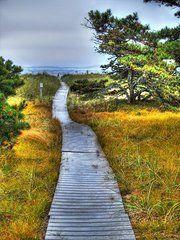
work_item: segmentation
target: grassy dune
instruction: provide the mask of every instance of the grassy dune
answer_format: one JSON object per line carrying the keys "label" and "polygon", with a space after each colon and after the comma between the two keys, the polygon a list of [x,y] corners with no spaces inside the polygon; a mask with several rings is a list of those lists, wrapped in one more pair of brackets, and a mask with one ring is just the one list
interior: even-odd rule
{"label": "grassy dune", "polygon": [[138,239],[178,239],[178,226],[177,215],[179,207],[178,200],[178,165],[179,153],[178,155],[180,134],[179,135],[180,123],[180,115],[170,112],[162,113],[156,110],[139,109],[138,113],[132,110],[129,111],[127,105],[127,110],[123,110],[111,113],[107,112],[95,113],[72,111],[71,115],[74,120],[80,122],[90,125],[95,131],[106,155],[116,175],[125,203],[126,208],[131,217],[133,226],[135,230]]}
{"label": "grassy dune", "polygon": [[49,99],[49,103],[60,85],[60,80],[55,76],[53,76],[45,73],[43,74],[35,74],[37,75],[27,74],[22,76],[24,83],[24,85],[20,88],[17,91],[17,95],[22,98],[24,98],[27,100],[36,100],[40,98],[39,95],[39,88],[40,82],[43,83],[43,100],[48,102]]}
{"label": "grassy dune", "polygon": [[[57,80],[54,85],[54,89],[49,96],[47,100],[46,95],[46,86],[44,90],[45,99],[38,100],[38,92],[31,101],[27,101],[27,106],[24,110],[25,119],[30,125],[30,129],[23,131],[17,139],[16,143],[12,149],[0,149],[1,153],[0,158],[0,180],[1,184],[0,191],[0,239],[3,240],[35,240],[42,239],[46,228],[47,221],[47,217],[55,187],[57,181],[60,162],[60,147],[61,131],[58,121],[52,120],[51,113],[51,105],[50,98],[60,85],[59,80]],[[12,104],[18,104],[22,98],[19,94],[17,97],[9,99]],[[48,78],[46,75],[46,83],[48,87]],[[28,81],[23,88],[27,88],[26,84],[30,84]]]}
{"label": "grassy dune", "polygon": [[180,127],[180,116],[179,112],[163,111],[159,109],[158,104],[146,103],[134,105],[130,105],[123,103],[115,104],[115,101],[110,102],[97,99],[90,100],[83,96],[72,93],[69,96],[69,109],[72,117],[75,121],[88,124],[93,128],[97,135],[103,149],[116,176],[124,201],[126,209],[130,216],[137,239],[159,239],[178,239],[178,211],[180,207],[178,195],[178,174]]}

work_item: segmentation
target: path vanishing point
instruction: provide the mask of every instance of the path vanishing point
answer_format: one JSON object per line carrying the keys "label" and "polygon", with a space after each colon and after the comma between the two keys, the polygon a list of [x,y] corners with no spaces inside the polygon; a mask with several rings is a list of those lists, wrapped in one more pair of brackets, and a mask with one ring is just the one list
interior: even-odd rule
{"label": "path vanishing point", "polygon": [[66,103],[69,87],[64,83],[62,83],[61,87],[57,92],[54,98],[53,105],[53,117],[58,119],[61,123],[63,135],[62,148],[62,159],[59,178],[50,210],[49,215],[49,220],[45,238],[45,240],[121,240],[134,240],[135,238],[129,218],[125,212],[118,186],[111,169],[92,129],[85,125],[74,122],[70,119],[67,109]]}

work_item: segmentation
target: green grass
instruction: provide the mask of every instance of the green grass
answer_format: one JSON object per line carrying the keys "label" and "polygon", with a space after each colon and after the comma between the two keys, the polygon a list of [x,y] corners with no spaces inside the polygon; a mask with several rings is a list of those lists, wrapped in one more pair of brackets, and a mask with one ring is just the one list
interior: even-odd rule
{"label": "green grass", "polygon": [[27,75],[23,75],[22,77],[24,81],[24,85],[17,90],[17,94],[18,96],[27,100],[33,100],[38,99],[40,98],[39,89],[40,82],[43,83],[43,99],[46,99],[51,100],[57,90],[60,85],[60,80],[55,76],[50,75],[46,74],[39,74],[35,75],[29,74],[25,74]]}

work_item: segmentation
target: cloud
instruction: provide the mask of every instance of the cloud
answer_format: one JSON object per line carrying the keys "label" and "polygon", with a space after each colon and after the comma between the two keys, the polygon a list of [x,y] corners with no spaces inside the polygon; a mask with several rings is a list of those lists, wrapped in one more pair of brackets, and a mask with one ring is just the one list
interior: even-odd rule
{"label": "cloud", "polygon": [[177,24],[177,19],[173,16],[173,12],[169,8],[161,7],[161,8],[154,4],[144,4],[142,0],[12,0],[0,0],[0,55],[13,60],[18,64],[23,65],[48,65],[71,66],[85,66],[99,64],[103,63],[106,58],[102,55],[98,55],[94,50],[91,32],[81,26],[83,19],[87,14],[89,10],[94,9],[106,10],[107,8],[111,8],[114,14],[120,17],[122,17],[135,11],[137,11],[141,20],[145,23],[149,23],[155,30],[166,25],[172,26]]}

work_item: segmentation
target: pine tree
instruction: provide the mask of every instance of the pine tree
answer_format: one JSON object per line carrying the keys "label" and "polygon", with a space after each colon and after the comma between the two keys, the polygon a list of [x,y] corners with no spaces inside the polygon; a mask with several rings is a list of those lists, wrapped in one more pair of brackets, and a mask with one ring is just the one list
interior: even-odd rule
{"label": "pine tree", "polygon": [[[100,53],[107,54],[110,56],[108,64],[102,66],[104,70],[111,70],[111,74],[116,79],[119,86],[119,92],[127,97],[129,103],[131,103],[137,100],[144,100],[152,97],[156,97],[162,101],[169,100],[168,94],[169,86],[171,82],[176,82],[177,76],[174,71],[177,67],[178,57],[175,51],[179,42],[177,38],[177,31],[174,29],[164,29],[158,32],[152,32],[148,25],[143,25],[139,20],[137,13],[134,13],[124,18],[117,18],[112,15],[111,10],[108,10],[102,14],[98,11],[90,11],[86,20],[85,27],[95,30],[95,38],[96,50]],[[173,59],[177,61],[174,63],[170,64],[165,59]],[[171,52],[169,49],[167,44],[171,45]],[[162,42],[166,37],[166,41]]]}
{"label": "pine tree", "polygon": [[[145,3],[151,2],[155,2],[161,5],[164,5],[170,7],[174,7],[179,9],[180,7],[180,0],[144,0]],[[180,16],[180,10],[178,10],[175,14],[175,16],[179,18]]]}
{"label": "pine tree", "polygon": [[23,84],[23,82],[19,75],[23,69],[19,66],[14,65],[12,61],[10,60],[5,61],[3,57],[0,57],[0,92],[3,93],[7,98],[7,96],[15,94],[15,89]]}

